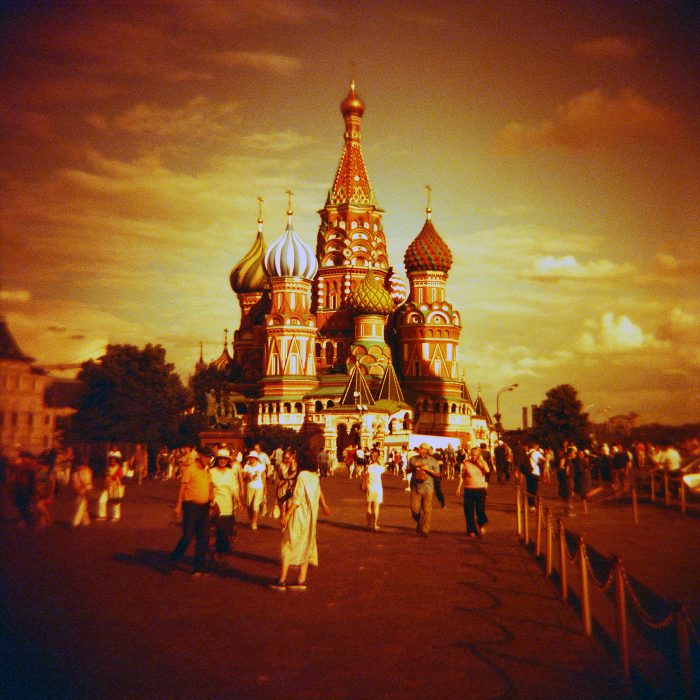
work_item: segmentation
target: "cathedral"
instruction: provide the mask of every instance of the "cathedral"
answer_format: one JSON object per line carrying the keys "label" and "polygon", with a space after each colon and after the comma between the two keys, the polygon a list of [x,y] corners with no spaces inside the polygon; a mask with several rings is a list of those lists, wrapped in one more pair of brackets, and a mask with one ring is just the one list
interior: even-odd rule
{"label": "cathedral", "polygon": [[[382,218],[365,166],[361,146],[361,127],[365,106],[353,84],[339,107],[344,121],[343,147],[338,168],[321,211],[315,250],[296,233],[290,191],[285,232],[269,246],[265,242],[261,209],[253,246],[231,271],[230,282],[241,309],[240,327],[234,333],[231,355],[226,338],[222,354],[213,365],[230,379],[233,391],[227,400],[230,412],[212,405],[212,430],[202,437],[209,441],[242,438],[267,426],[281,426],[306,433],[310,447],[340,453],[347,444],[379,444],[389,449],[409,444],[411,436],[440,436],[432,442],[492,443],[497,433],[480,393],[473,400],[459,366],[460,315],[447,298],[447,280],[453,261],[451,251],[432,223],[429,195],[425,224],[405,252],[404,264],[409,284],[390,266]],[[224,419],[227,412],[237,418],[228,426]],[[205,366],[200,356],[199,370]]]}

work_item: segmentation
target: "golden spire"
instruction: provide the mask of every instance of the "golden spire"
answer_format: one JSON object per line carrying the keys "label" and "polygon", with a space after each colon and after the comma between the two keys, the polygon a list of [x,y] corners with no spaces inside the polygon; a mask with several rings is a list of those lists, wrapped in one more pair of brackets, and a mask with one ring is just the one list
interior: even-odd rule
{"label": "golden spire", "polygon": [[292,190],[288,189],[286,193],[288,197],[288,208],[287,213],[290,217],[293,213],[292,206],[292,195],[294,194]]}
{"label": "golden spire", "polygon": [[432,187],[429,183],[424,187],[427,191],[427,204],[426,211],[427,219],[431,219],[431,197]]}
{"label": "golden spire", "polygon": [[224,330],[225,337],[224,340],[224,350],[227,350],[228,348],[228,333],[229,331],[226,327]]}
{"label": "golden spire", "polygon": [[259,204],[259,214],[258,223],[261,224],[263,223],[263,206],[264,200],[262,196],[257,196],[257,200]]}

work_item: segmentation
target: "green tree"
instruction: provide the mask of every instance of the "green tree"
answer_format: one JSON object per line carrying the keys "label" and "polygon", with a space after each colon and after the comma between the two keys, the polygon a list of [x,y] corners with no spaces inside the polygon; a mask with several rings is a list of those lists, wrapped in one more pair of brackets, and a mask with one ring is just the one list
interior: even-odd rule
{"label": "green tree", "polygon": [[548,391],[545,399],[533,412],[533,422],[532,433],[540,442],[543,446],[555,449],[559,448],[565,441],[573,442],[580,447],[588,446],[590,429],[588,418],[588,414],[582,412],[583,404],[578,398],[576,389],[570,385],[564,384],[553,388]]}
{"label": "green tree", "polygon": [[151,450],[180,442],[185,412],[191,402],[190,394],[174,371],[174,366],[166,361],[163,346],[147,344],[142,350],[132,345],[108,345],[105,354],[97,360],[89,360],[83,364],[78,377],[84,383],[77,412],[70,421],[68,433],[75,440],[90,442],[146,442]]}

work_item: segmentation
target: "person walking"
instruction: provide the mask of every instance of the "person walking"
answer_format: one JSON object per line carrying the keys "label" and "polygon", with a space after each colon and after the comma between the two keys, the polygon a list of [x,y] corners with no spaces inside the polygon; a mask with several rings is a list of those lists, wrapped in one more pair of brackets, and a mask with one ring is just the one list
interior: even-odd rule
{"label": "person walking", "polygon": [[[123,483],[123,477],[122,466],[119,460],[115,457],[109,457],[105,481],[105,491],[107,498],[107,504],[110,510],[110,518],[112,522],[118,522],[121,518],[121,506],[125,491],[125,487]],[[103,515],[106,517],[107,513],[106,507]]]}
{"label": "person walking", "polygon": [[329,456],[327,451],[322,447],[319,451],[317,456],[319,474],[320,480],[328,477],[329,460]]}
{"label": "person walking", "polygon": [[251,530],[258,530],[258,525],[259,513],[262,505],[265,491],[264,477],[266,471],[265,466],[261,463],[257,452],[251,451],[248,456],[243,471],[243,477],[246,484],[246,501],[248,508]]}
{"label": "person walking", "polygon": [[383,499],[382,475],[386,468],[379,461],[380,455],[378,450],[374,449],[370,453],[370,462],[367,466],[366,471],[367,477],[367,522],[369,530],[379,531],[378,521],[379,509]]}
{"label": "person walking", "polygon": [[231,459],[227,450],[220,449],[216,454],[214,466],[210,471],[213,488],[213,499],[218,513],[214,516],[213,521],[216,533],[215,550],[215,558],[219,559],[231,553],[231,539],[235,526],[235,511],[239,504],[238,498],[243,489],[242,471],[232,468]]}
{"label": "person walking", "polygon": [[90,524],[88,497],[93,488],[93,473],[84,456],[80,461],[79,467],[74,472],[72,476],[72,486],[76,495],[75,510],[72,521],[72,527],[76,528],[81,525],[86,526]]}
{"label": "person walking", "polygon": [[214,490],[209,468],[210,451],[204,447],[199,447],[197,451],[197,458],[195,464],[186,468],[182,476],[175,513],[177,517],[182,517],[183,534],[170,557],[171,567],[182,559],[193,538],[195,539],[195,551],[193,571],[194,576],[201,576],[205,571],[206,559],[209,547],[209,507],[213,497]]}
{"label": "person walking", "polygon": [[527,454],[527,469],[525,476],[528,506],[530,511],[535,511],[535,501],[538,491],[541,472],[545,462],[545,457],[538,444],[535,440]]}
{"label": "person walking", "polygon": [[[282,517],[281,568],[278,580],[270,585],[271,590],[283,591],[288,588],[294,590],[306,590],[308,569],[309,565],[318,567],[318,555],[316,537],[316,529],[319,505],[325,515],[330,515],[330,510],[327,505],[322,490],[315,462],[306,455],[300,467],[289,509]],[[288,584],[286,580],[291,567],[298,568],[297,582]]]}
{"label": "person walking", "polygon": [[480,537],[486,532],[485,527],[488,522],[486,514],[486,499],[488,466],[482,456],[480,448],[473,447],[461,465],[459,480],[456,494],[459,495],[461,489],[463,493],[463,506],[466,524],[466,533],[468,537]]}
{"label": "person walking", "polygon": [[440,476],[438,462],[430,455],[431,447],[426,443],[421,443],[418,450],[418,454],[410,459],[407,471],[411,476],[410,489],[410,504],[412,516],[416,524],[416,533],[423,538],[428,536],[430,529],[432,514],[432,501],[434,490],[434,479]]}

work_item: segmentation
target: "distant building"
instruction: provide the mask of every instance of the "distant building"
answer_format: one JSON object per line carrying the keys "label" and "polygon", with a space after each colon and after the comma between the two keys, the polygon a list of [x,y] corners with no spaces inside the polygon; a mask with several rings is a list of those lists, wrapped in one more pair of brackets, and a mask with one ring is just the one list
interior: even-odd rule
{"label": "distant building", "polygon": [[[236,418],[234,432],[238,438],[264,426],[281,426],[308,433],[311,449],[325,448],[340,453],[347,444],[406,446],[412,433],[454,438],[466,443],[492,442],[495,437],[494,424],[480,393],[474,402],[459,368],[460,315],[447,298],[446,283],[453,262],[451,250],[434,227],[429,196],[425,223],[404,254],[408,285],[390,265],[380,209],[368,177],[361,150],[361,123],[365,108],[353,85],[340,107],[344,122],[344,143],[337,171],[323,208],[314,251],[294,230],[290,191],[286,231],[268,248],[264,242],[262,208],[253,247],[232,270],[229,280],[241,306],[241,326],[235,331],[231,355],[225,339],[222,355],[212,364],[230,377],[234,388],[228,398],[222,397],[209,413]],[[223,439],[223,433],[202,436],[206,439]]]}
{"label": "distant building", "polygon": [[15,448],[37,454],[56,446],[60,433],[60,419],[73,413],[79,381],[53,378],[34,363],[34,359],[24,354],[20,349],[12,335],[4,317],[0,317],[0,448],[3,452]]}

